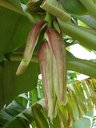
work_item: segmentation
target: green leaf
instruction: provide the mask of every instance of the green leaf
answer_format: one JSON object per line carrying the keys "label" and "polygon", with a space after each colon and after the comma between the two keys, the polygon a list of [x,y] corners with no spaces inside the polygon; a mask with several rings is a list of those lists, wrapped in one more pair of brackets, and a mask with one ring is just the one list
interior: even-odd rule
{"label": "green leaf", "polygon": [[[0,128],[2,127],[7,128],[14,128],[12,127],[16,128],[17,127],[16,123],[17,125],[18,123],[18,127],[23,128],[23,127],[25,128],[29,128],[29,124],[31,124],[31,120],[32,122],[35,118],[32,111],[34,109],[38,106],[36,104],[37,102],[40,103],[43,101],[38,101],[38,99],[34,102],[36,102],[33,106],[33,104],[32,102],[29,106],[29,102],[33,100],[33,99],[29,99],[29,97],[31,98],[31,93],[27,92],[28,93],[24,93],[20,95],[14,100],[6,107],[1,110],[0,113]],[[29,91],[33,93],[33,95],[39,96],[33,91],[34,89],[31,91]]]}
{"label": "green leaf", "polygon": [[96,21],[92,16],[88,15],[84,15],[80,16],[76,15],[73,15],[74,17],[80,20],[85,23],[92,28],[96,29]]}
{"label": "green leaf", "polygon": [[96,67],[96,63],[91,61],[86,60],[77,58],[72,55],[71,53],[67,52],[67,68],[68,70],[72,70],[86,75],[96,78],[96,70],[95,72]]}
{"label": "green leaf", "polygon": [[40,106],[36,105],[38,106],[33,106],[33,112],[37,123],[40,128],[49,128],[48,123],[43,114],[40,110],[42,109],[41,106]]}
{"label": "green leaf", "polygon": [[19,0],[22,2],[20,3],[27,4],[28,2],[28,0]]}
{"label": "green leaf", "polygon": [[11,62],[5,61],[7,62],[4,62],[2,66],[0,68],[0,108],[2,108],[4,104],[7,104],[12,100],[18,95],[21,93],[26,92],[29,90],[31,90],[37,85],[37,81],[39,72],[38,68],[38,64],[34,63],[31,63],[28,68],[25,74],[21,76],[20,77],[16,76],[16,71],[19,64],[19,62]]}
{"label": "green leaf", "polygon": [[32,26],[32,24],[27,17],[21,15],[10,10],[6,9],[2,7],[0,7],[0,58],[2,58],[5,54],[14,50],[22,46],[26,41],[26,40],[28,33]]}
{"label": "green leaf", "polygon": [[0,0],[0,6],[8,9],[16,12],[20,14],[24,15],[24,13],[20,3],[20,0],[13,0],[15,1],[11,0]]}
{"label": "green leaf", "polygon": [[[30,107],[28,108],[23,110],[23,108],[21,112],[22,113],[19,113],[8,121],[9,122],[2,126],[4,127],[1,128],[14,128],[12,127],[17,128],[17,126],[21,128],[29,128],[29,125],[33,119],[32,110],[32,108]],[[15,107],[13,111],[17,109]]]}
{"label": "green leaf", "polygon": [[72,14],[76,14],[80,15],[84,14],[83,15],[87,12],[86,8],[82,5],[83,4],[79,2],[81,1],[75,0],[59,0],[60,2],[63,6],[66,11]]}

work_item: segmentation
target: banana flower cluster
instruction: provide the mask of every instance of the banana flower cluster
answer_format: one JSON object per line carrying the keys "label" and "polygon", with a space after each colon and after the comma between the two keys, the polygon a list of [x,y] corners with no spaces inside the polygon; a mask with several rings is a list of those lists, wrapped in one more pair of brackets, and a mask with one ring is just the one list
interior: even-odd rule
{"label": "banana flower cluster", "polygon": [[38,57],[39,58],[40,68],[44,84],[45,99],[47,114],[48,112],[48,117],[52,120],[57,114],[58,103],[62,105],[65,103],[66,99],[65,100],[66,88],[66,55],[64,42],[60,34],[52,28],[48,28],[47,25],[46,21],[44,21],[42,20],[35,24],[31,31],[30,32],[27,40],[26,47],[25,49],[23,58],[17,70],[16,74],[19,75],[20,75],[25,71],[29,64],[31,60],[33,53],[38,41],[40,34],[41,30],[45,28],[46,27],[44,35],[43,45],[41,46]]}

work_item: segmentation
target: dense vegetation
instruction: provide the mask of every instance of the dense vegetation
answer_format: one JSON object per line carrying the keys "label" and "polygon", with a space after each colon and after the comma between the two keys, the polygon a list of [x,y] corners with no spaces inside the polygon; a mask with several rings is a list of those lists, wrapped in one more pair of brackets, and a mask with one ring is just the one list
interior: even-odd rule
{"label": "dense vegetation", "polygon": [[[81,127],[88,128],[95,126],[96,117],[94,117],[94,111],[96,107],[96,60],[85,60],[77,58],[70,53],[70,46],[75,44],[79,44],[89,51],[93,51],[95,54],[96,46],[96,0],[44,0],[46,1],[38,0],[0,0],[0,110],[0,128],[50,128],[77,128]],[[86,80],[78,81],[77,79],[77,75],[81,73],[86,75],[90,77]],[[42,74],[42,80],[38,78],[39,74]],[[90,122],[89,117],[92,121]]]}

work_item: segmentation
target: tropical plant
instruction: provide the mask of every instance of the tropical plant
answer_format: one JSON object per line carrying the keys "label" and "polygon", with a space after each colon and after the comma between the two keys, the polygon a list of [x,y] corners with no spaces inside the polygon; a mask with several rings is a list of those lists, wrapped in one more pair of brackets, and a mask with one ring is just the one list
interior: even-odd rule
{"label": "tropical plant", "polygon": [[[70,53],[70,49],[69,47],[77,43],[81,45],[89,51],[94,51],[95,53],[96,47],[96,0],[57,0],[44,0],[46,1],[38,0],[0,0],[0,45],[1,43],[0,52],[0,110],[0,127],[3,128],[32,128],[71,128],[84,127],[89,128],[91,124],[89,120],[86,125],[87,116],[92,117],[95,122],[95,117],[93,117],[93,112],[95,108],[96,100],[96,60],[85,60],[77,58]],[[77,74],[76,72],[84,74],[89,76],[89,78],[79,82],[76,78]],[[39,74],[42,74],[42,80],[37,79]],[[86,126],[79,122],[83,120]],[[70,70],[75,71],[70,73]],[[93,125],[95,124],[93,121]]]}

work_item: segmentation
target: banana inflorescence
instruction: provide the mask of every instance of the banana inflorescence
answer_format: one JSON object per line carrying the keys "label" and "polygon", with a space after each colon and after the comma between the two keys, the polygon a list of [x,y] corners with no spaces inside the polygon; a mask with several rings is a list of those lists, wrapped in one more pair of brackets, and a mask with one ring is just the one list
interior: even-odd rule
{"label": "banana inflorescence", "polygon": [[[45,94],[46,109],[49,117],[50,117],[51,121],[55,116],[56,118],[57,112],[57,105],[58,103],[62,105],[65,104],[66,84],[66,56],[64,42],[61,36],[58,32],[51,28],[47,28],[45,32],[45,34],[43,44],[39,52],[39,60],[41,73],[43,78]],[[45,28],[46,24],[46,22],[45,21],[41,21],[34,25],[34,26],[32,30],[29,34],[27,41],[26,47],[25,49],[23,58],[18,68],[16,73],[17,75],[21,75],[26,69],[31,60],[33,53],[38,41],[40,35],[40,31]]]}
{"label": "banana inflorescence", "polygon": [[[39,53],[38,57],[39,59],[40,69],[42,76],[42,77],[44,84],[45,99],[47,114],[48,112],[48,117],[52,120],[57,116],[64,111],[69,118],[68,119],[66,118],[65,120],[70,122],[70,126],[73,120],[74,122],[74,117],[69,117],[70,113],[74,112],[73,108],[71,111],[72,104],[66,105],[69,110],[67,113],[67,110],[63,110],[62,106],[66,104],[66,75],[67,75],[66,71],[66,51],[65,44],[61,35],[65,34],[70,36],[74,39],[78,40],[84,46],[90,49],[92,49],[96,50],[96,35],[95,37],[96,32],[94,31],[86,31],[86,29],[83,29],[68,21],[72,18],[71,15],[76,14],[80,15],[89,13],[96,17],[96,8],[95,4],[96,0],[84,0],[86,1],[80,0],[59,0],[62,4],[66,12],[62,10],[61,4],[54,0],[53,1],[51,0],[52,3],[56,2],[56,4],[50,4],[50,1],[43,1],[43,3],[39,6],[43,9],[52,16],[54,17],[48,21],[42,20],[36,23],[33,27],[28,36],[27,41],[26,47],[25,49],[23,58],[18,68],[16,73],[17,75],[21,75],[25,71],[28,66],[30,62],[35,49],[39,42],[40,36],[40,34],[43,35],[42,41],[42,45],[38,53]],[[85,60],[81,60],[74,57],[68,52],[67,53],[67,64],[68,64],[67,68],[71,70],[77,71],[93,77],[96,77],[96,72],[94,72],[96,65],[95,63],[89,62]],[[53,27],[54,25],[52,21],[55,19],[57,27]],[[69,96],[68,95],[69,100],[75,101],[76,99],[74,100]],[[93,8],[92,10],[88,7],[89,3],[91,8]],[[50,28],[48,24],[52,24],[50,26],[54,28]],[[49,19],[47,18],[49,17],[45,16],[46,18],[44,19]],[[80,110],[78,106],[79,111],[80,113]],[[75,108],[76,104],[74,104]],[[77,114],[78,115],[82,113]],[[59,28],[59,33],[58,31]],[[86,71],[83,70],[85,69]]]}

